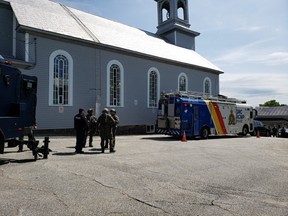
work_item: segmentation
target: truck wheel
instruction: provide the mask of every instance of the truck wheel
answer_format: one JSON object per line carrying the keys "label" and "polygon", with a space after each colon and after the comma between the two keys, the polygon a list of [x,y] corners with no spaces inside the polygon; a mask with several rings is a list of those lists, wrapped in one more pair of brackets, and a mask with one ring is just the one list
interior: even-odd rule
{"label": "truck wheel", "polygon": [[269,131],[267,131],[267,137],[271,137],[271,135]]}
{"label": "truck wheel", "polygon": [[248,127],[245,125],[242,130],[242,135],[245,136],[248,134]]}
{"label": "truck wheel", "polygon": [[13,140],[9,140],[8,142],[8,146],[9,148],[13,148],[17,146],[16,140],[14,138]]}
{"label": "truck wheel", "polygon": [[5,142],[4,141],[4,137],[1,131],[0,132],[0,154],[4,154],[4,148]]}
{"label": "truck wheel", "polygon": [[207,127],[203,127],[205,128],[202,128],[201,133],[201,137],[204,139],[208,139],[209,133],[209,129]]}

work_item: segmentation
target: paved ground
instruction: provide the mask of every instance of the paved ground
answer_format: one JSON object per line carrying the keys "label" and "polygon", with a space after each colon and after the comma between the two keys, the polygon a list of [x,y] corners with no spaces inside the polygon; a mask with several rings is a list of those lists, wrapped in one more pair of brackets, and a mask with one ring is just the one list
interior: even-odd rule
{"label": "paved ground", "polygon": [[[101,154],[99,147],[99,138],[95,137],[95,148],[85,148],[85,154],[74,154],[74,148],[75,139],[71,137],[51,137],[50,147],[53,151],[46,160],[31,161],[33,155],[28,150],[22,153],[17,153],[17,148],[6,148],[6,153],[0,157],[0,215],[10,216],[39,215],[120,215],[192,215],[198,216],[247,215],[288,216],[288,139],[278,138],[257,138],[253,137],[241,138],[228,138],[201,140],[190,140],[184,142],[159,135],[145,136],[117,136],[116,153],[112,154],[108,153]],[[5,159],[11,162],[4,164]]]}

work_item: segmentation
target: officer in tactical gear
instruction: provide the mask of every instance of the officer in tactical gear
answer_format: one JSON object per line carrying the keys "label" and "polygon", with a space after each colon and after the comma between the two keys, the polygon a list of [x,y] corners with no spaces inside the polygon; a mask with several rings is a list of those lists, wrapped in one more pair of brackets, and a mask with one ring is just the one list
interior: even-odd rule
{"label": "officer in tactical gear", "polygon": [[88,122],[88,129],[87,136],[89,136],[89,147],[93,147],[92,143],[93,141],[93,136],[95,135],[96,131],[97,118],[93,115],[93,109],[90,108],[88,111],[88,115],[87,113],[86,118]]}
{"label": "officer in tactical gear", "polygon": [[111,115],[115,122],[113,126],[112,127],[112,144],[111,142],[112,146],[112,152],[115,152],[115,143],[116,129],[119,123],[119,118],[116,114],[116,110],[115,109],[111,109],[110,111],[110,115]]}
{"label": "officer in tactical gear", "polygon": [[85,144],[86,136],[86,132],[88,129],[88,123],[84,113],[84,109],[80,108],[78,114],[74,116],[74,128],[76,132],[76,140],[75,153],[84,153],[82,150],[82,149]]}
{"label": "officer in tactical gear", "polygon": [[102,113],[99,117],[96,126],[97,124],[97,131],[99,131],[99,132],[101,140],[100,146],[101,144],[101,150],[103,154],[105,150],[105,142],[107,139],[110,147],[110,152],[114,152],[113,151],[111,143],[112,137],[112,132],[111,130],[115,122],[111,115],[110,116],[109,111],[106,107],[105,109],[103,109]]}

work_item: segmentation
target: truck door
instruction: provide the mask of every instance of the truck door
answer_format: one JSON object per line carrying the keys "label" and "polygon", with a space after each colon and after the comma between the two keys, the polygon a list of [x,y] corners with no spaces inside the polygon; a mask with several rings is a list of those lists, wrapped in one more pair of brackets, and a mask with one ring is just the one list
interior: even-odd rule
{"label": "truck door", "polygon": [[194,136],[196,136],[200,135],[199,117],[199,107],[197,106],[193,106],[193,113],[192,117],[193,127],[193,132]]}
{"label": "truck door", "polygon": [[183,134],[185,130],[185,132],[187,136],[192,136],[193,134],[192,116],[192,107],[190,103],[185,101],[184,103],[181,103],[181,133]]}

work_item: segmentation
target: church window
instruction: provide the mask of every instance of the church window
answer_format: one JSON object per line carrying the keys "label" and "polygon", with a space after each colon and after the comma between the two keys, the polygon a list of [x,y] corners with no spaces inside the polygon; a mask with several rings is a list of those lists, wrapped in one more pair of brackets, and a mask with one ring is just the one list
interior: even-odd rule
{"label": "church window", "polygon": [[206,77],[204,80],[203,87],[204,89],[203,90],[204,94],[210,96],[211,94],[211,82],[210,78]]}
{"label": "church window", "polygon": [[177,17],[180,19],[184,20],[184,8],[183,7],[179,7],[177,11]]}
{"label": "church window", "polygon": [[123,106],[123,81],[123,68],[120,62],[113,60],[108,65],[108,69],[107,67],[108,72],[107,75],[108,75],[107,79],[108,83],[107,87],[108,97],[107,103],[108,102],[107,106],[114,107],[119,107]]}
{"label": "church window", "polygon": [[148,73],[148,108],[157,108],[158,100],[159,100],[160,90],[160,78],[159,73],[156,68],[151,68]]}
{"label": "church window", "polygon": [[188,91],[188,79],[185,73],[181,73],[178,78],[178,91]]}
{"label": "church window", "polygon": [[179,19],[188,21],[189,17],[188,19],[188,16],[187,1],[183,0],[178,0],[177,5],[177,18],[179,18]]}
{"label": "church window", "polygon": [[72,94],[73,72],[73,64],[72,57],[66,52],[61,50],[57,50],[50,55],[49,70],[49,105],[54,106],[52,105],[71,106],[72,104]]}
{"label": "church window", "polygon": [[168,1],[165,1],[162,6],[162,12],[161,10],[162,18],[162,22],[163,22],[167,21],[170,17],[170,5]]}

